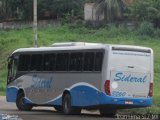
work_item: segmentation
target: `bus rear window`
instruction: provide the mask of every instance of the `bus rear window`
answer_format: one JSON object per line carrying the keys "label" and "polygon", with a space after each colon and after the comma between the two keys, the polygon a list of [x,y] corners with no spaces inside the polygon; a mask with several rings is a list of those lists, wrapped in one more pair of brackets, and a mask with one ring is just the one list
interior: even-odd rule
{"label": "bus rear window", "polygon": [[136,48],[122,47],[112,47],[113,52],[114,50],[117,51],[131,51],[138,52],[151,53],[151,50],[149,49],[142,49]]}

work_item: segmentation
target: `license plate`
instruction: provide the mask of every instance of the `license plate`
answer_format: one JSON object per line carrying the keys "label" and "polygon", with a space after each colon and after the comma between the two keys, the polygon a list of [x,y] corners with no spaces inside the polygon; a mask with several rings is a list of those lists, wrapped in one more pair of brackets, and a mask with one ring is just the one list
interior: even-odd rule
{"label": "license plate", "polygon": [[133,103],[133,101],[125,101],[125,105],[126,104],[132,105]]}

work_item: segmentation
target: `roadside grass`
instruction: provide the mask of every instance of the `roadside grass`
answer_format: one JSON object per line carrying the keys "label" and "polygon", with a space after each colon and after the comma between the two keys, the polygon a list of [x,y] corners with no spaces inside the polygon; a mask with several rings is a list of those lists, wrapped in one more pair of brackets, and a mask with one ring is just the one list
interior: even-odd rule
{"label": "roadside grass", "polygon": [[5,96],[6,95],[4,91],[0,91],[0,96]]}
{"label": "roadside grass", "polygon": [[[38,46],[51,46],[53,43],[58,42],[65,42],[69,41],[76,42],[76,41],[83,42],[97,42],[109,44],[117,44],[136,45],[150,47],[154,50],[154,69],[155,73],[154,80],[154,89],[153,106],[148,108],[137,109],[127,110],[129,113],[129,111],[137,113],[140,111],[144,113],[148,113],[150,111],[154,113],[157,113],[160,109],[160,94],[159,90],[160,86],[160,38],[155,36],[155,37],[144,36],[138,35],[136,31],[130,31],[125,28],[108,27],[96,28],[82,26],[78,26],[69,24],[68,25],[56,26],[48,26],[41,28],[38,29]],[[0,95],[5,95],[5,91],[7,72],[7,58],[14,50],[18,48],[29,47],[33,46],[33,33],[32,29],[19,29],[17,30],[0,30]]]}

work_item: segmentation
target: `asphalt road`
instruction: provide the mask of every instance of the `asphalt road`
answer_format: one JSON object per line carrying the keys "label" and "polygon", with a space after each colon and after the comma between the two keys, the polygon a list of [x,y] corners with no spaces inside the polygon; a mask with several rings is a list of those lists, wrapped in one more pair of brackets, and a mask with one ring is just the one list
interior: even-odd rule
{"label": "asphalt road", "polygon": [[104,117],[100,116],[98,111],[89,112],[84,110],[81,111],[83,112],[79,115],[65,115],[61,113],[55,112],[57,111],[53,109],[55,108],[49,107],[34,107],[32,111],[26,112],[22,111],[18,111],[14,103],[8,103],[5,101],[5,97],[0,97],[0,114],[14,115],[18,115],[18,117],[24,120],[82,120],[80,119],[87,120],[112,120],[116,119],[116,117],[114,118]]}

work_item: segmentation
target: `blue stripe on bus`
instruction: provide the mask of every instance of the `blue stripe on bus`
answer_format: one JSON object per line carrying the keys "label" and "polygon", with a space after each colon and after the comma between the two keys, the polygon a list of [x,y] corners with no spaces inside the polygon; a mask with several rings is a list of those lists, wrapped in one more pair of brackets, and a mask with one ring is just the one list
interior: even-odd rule
{"label": "blue stripe on bus", "polygon": [[[77,106],[84,107],[98,105],[112,104],[113,105],[128,105],[124,102],[127,101],[132,101],[134,106],[138,106],[142,107],[151,106],[152,104],[152,98],[120,98],[109,96],[108,96],[104,93],[96,90],[96,89],[93,88],[88,86],[80,85],[81,86],[77,86],[71,89],[70,92],[72,100],[72,106]],[[48,104],[58,105],[62,105],[62,97],[58,99],[56,99],[56,100],[49,103]]]}
{"label": "blue stripe on bus", "polygon": [[[94,90],[91,88],[84,86],[86,87],[82,86],[84,87],[80,86],[82,87],[78,87],[71,90],[71,94],[73,99],[73,106],[85,106],[100,105],[111,104],[120,105],[124,105],[126,104],[125,101],[132,101],[133,103],[133,105],[142,106],[151,106],[152,104],[152,99],[150,98],[118,98],[110,96],[107,96],[105,93]],[[81,92],[81,90],[85,90],[85,93]],[[76,92],[77,91],[79,92]]]}
{"label": "blue stripe on bus", "polygon": [[104,95],[106,94],[102,93],[101,96],[100,104],[103,104],[101,105],[106,104],[120,105],[124,106],[122,105],[129,105],[124,102],[126,101],[130,101],[134,104],[131,104],[131,105],[143,107],[151,106],[152,104],[152,98],[125,98],[127,97],[122,98],[124,97],[120,98],[115,97]]}
{"label": "blue stripe on bus", "polygon": [[17,95],[18,91],[18,88],[14,87],[10,87],[6,89],[6,98],[7,102],[16,102]]}
{"label": "blue stripe on bus", "polygon": [[[152,104],[152,98],[120,98],[109,96],[108,96],[104,93],[93,87],[86,85],[80,85],[76,86],[72,87],[74,88],[69,89],[70,94],[72,99],[72,106],[77,106],[84,107],[98,105],[112,104],[113,105],[128,105],[124,102],[127,101],[132,101],[134,106],[138,106],[142,107],[151,106]],[[10,102],[16,102],[16,100],[18,89],[15,87],[9,87],[11,88],[7,88],[7,101]],[[54,99],[47,102],[46,104],[49,105],[62,105],[62,95]],[[30,99],[29,101],[26,97],[26,100],[25,100],[27,104],[33,104],[33,103]]]}
{"label": "blue stripe on bus", "polygon": [[47,104],[52,105],[62,105],[62,97],[58,97],[60,98],[52,100],[49,102],[47,102]]}

